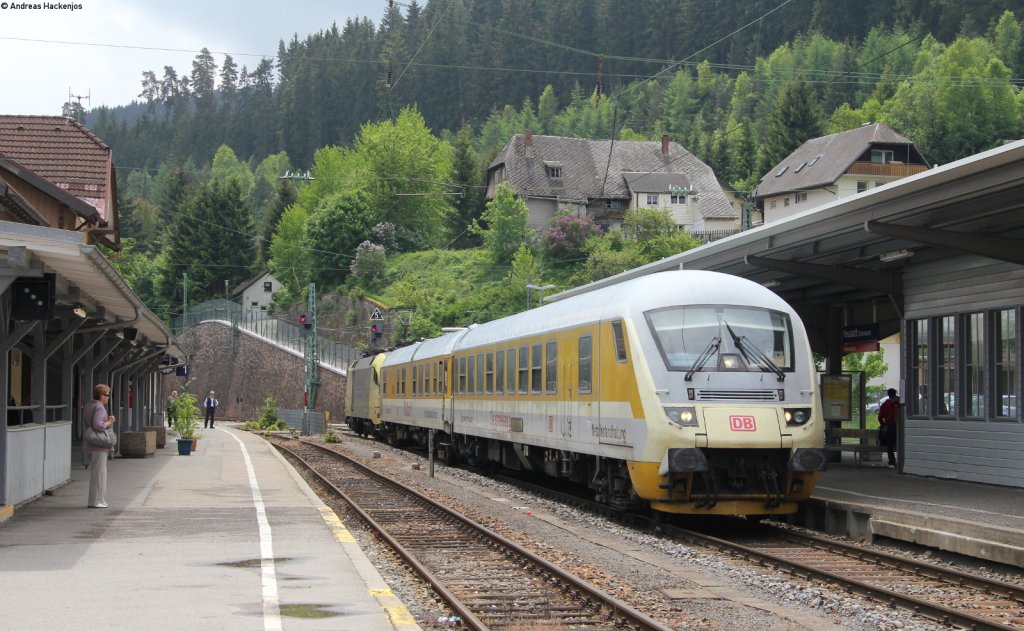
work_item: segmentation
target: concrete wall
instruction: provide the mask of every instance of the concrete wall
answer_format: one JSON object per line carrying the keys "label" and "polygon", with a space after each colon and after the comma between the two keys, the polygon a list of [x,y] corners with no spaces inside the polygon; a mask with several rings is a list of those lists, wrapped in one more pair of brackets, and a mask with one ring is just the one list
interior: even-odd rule
{"label": "concrete wall", "polygon": [[[278,408],[299,409],[304,406],[305,362],[302,356],[267,343],[242,331],[237,331],[233,340],[233,330],[224,324],[209,322],[191,328],[180,338],[184,346],[190,350],[189,377],[188,391],[196,395],[200,404],[210,390],[216,391],[220,405],[216,418],[234,421],[246,421],[256,418],[266,396],[274,396]],[[321,412],[330,412],[332,419],[343,418],[345,386],[345,376],[321,367],[319,373],[320,383],[315,410]],[[166,396],[173,389],[183,390],[184,379],[172,375],[164,377],[163,389]]]}

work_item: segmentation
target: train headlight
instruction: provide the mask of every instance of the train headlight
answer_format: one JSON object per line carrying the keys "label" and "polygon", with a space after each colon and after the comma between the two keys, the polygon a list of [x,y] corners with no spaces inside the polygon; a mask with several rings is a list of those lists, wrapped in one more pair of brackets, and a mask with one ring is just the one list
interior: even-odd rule
{"label": "train headlight", "polygon": [[668,418],[670,423],[674,424],[681,427],[698,427],[699,425],[695,407],[674,407],[664,406],[664,410]]}
{"label": "train headlight", "polygon": [[734,371],[743,370],[744,367],[739,355],[733,354],[721,354],[719,364],[719,370],[724,371]]}
{"label": "train headlight", "polygon": [[784,411],[784,415],[787,426],[800,426],[804,425],[811,420],[812,413],[811,408],[786,408]]}

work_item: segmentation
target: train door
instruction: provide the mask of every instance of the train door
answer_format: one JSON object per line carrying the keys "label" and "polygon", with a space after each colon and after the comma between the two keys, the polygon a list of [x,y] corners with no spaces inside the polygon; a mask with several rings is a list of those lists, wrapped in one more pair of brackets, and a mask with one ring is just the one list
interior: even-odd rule
{"label": "train door", "polygon": [[[575,360],[575,369],[570,381],[570,387],[575,388],[576,398],[575,419],[570,419],[570,424],[565,438],[573,438],[574,429],[578,439],[581,428],[592,425],[595,419],[599,419],[598,398],[595,394],[595,385],[598,381],[597,369],[599,365],[598,356],[599,345],[596,339],[596,330],[592,329],[581,333],[577,337],[577,352]],[[571,420],[576,420],[577,427],[572,428]]]}
{"label": "train door", "polygon": [[576,370],[577,364],[573,355],[574,346],[570,344],[563,350],[560,369],[561,375],[561,386],[559,394],[560,400],[560,422],[559,431],[562,438],[567,439],[571,438],[573,428],[576,424],[577,408],[579,404],[576,394],[577,386],[575,382],[577,374]]}
{"label": "train door", "polygon": [[450,434],[454,434],[454,388],[450,379],[451,359],[445,359],[438,362],[438,368],[440,371],[440,392],[442,427]]}

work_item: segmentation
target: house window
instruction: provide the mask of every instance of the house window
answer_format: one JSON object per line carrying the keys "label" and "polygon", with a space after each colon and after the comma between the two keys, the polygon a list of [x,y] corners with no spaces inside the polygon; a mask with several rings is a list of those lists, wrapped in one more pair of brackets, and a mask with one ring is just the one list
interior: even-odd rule
{"label": "house window", "polygon": [[786,173],[789,167],[787,166],[783,166],[775,175],[776,177],[780,177]]}
{"label": "house window", "polygon": [[794,169],[794,173],[798,173],[802,170],[807,166],[807,162],[802,162]]}
{"label": "house window", "polygon": [[877,188],[882,186],[886,183],[881,181],[877,181],[874,183],[874,187]]}
{"label": "house window", "polygon": [[552,166],[550,165],[546,167],[548,177],[553,178],[561,178],[561,166]]}
{"label": "house window", "polygon": [[252,307],[257,307],[258,305],[258,301],[252,301],[251,304]]}
{"label": "house window", "polygon": [[796,192],[795,195],[795,203],[801,203],[807,201],[807,192]]}
{"label": "house window", "polygon": [[858,180],[856,184],[856,189],[857,193],[861,193],[866,191],[868,187],[868,181]]}
{"label": "house window", "polygon": [[870,153],[870,159],[872,163],[878,163],[887,164],[892,162],[894,158],[894,152],[890,150],[872,149]]}
{"label": "house window", "polygon": [[913,382],[916,389],[916,395],[908,395],[911,414],[927,416],[930,410],[929,399],[930,372],[929,367],[929,347],[928,343],[929,331],[929,322],[926,318],[910,322],[911,342],[911,355],[909,375]]}
{"label": "house window", "polygon": [[267,306],[265,305],[261,305],[260,308],[261,311],[265,311],[267,310]]}
{"label": "house window", "polygon": [[818,160],[822,157],[822,154],[819,154],[814,157],[814,159],[806,166],[810,167],[814,166]]}
{"label": "house window", "polygon": [[658,194],[650,194],[650,192],[647,196],[647,205],[652,206],[657,206],[659,202],[659,198]]}
{"label": "house window", "polygon": [[272,282],[273,281],[266,281],[264,282],[263,283],[263,288],[264,292],[268,292],[268,293],[273,291]]}
{"label": "house window", "polygon": [[996,415],[1002,417],[1017,418],[1018,384],[1017,364],[1018,360],[1017,346],[1018,340],[1017,335],[1016,312],[1011,309],[998,311],[994,314],[995,360],[995,377]]}
{"label": "house window", "polygon": [[777,200],[772,200],[770,203],[770,208],[772,209],[776,209],[777,205]]}
{"label": "house window", "polygon": [[936,332],[939,337],[939,354],[937,358],[937,368],[938,372],[937,385],[940,390],[941,397],[938,403],[937,412],[941,415],[956,415],[956,370],[957,366],[955,328],[955,318],[951,316],[945,316],[937,319],[936,324]]}
{"label": "house window", "polygon": [[986,380],[985,367],[985,337],[984,316],[983,312],[964,315],[964,327],[965,331],[964,342],[964,389],[963,412],[966,417],[979,417],[984,415],[986,411],[985,398],[985,384]]}
{"label": "house window", "polygon": [[687,198],[685,194],[671,194],[671,203],[678,205],[685,205],[687,202]]}
{"label": "house window", "polygon": [[784,206],[787,207],[790,205],[790,199],[789,197],[785,197],[784,200]]}

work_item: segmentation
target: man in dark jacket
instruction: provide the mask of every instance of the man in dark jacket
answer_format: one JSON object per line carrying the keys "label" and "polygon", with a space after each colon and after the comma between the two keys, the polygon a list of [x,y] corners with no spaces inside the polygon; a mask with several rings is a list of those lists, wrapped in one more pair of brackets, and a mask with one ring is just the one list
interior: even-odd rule
{"label": "man in dark jacket", "polygon": [[204,427],[214,428],[214,419],[216,408],[218,407],[219,403],[215,396],[215,392],[211,390],[205,400],[204,403],[205,414]]}
{"label": "man in dark jacket", "polygon": [[888,397],[879,407],[878,417],[880,426],[879,431],[879,440],[881,445],[886,447],[889,467],[896,467],[896,459],[894,453],[897,444],[897,427],[899,415],[900,401],[896,389],[891,388],[887,391]]}

